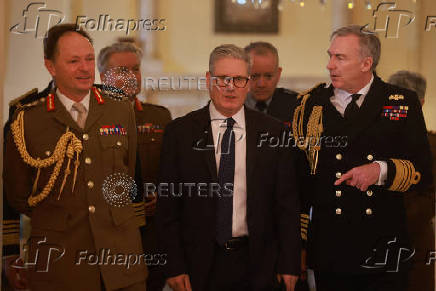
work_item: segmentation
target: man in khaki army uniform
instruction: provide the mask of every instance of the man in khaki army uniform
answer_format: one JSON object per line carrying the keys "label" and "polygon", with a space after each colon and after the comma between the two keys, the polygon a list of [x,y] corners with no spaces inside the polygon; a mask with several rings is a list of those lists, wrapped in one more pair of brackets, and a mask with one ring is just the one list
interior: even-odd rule
{"label": "man in khaki army uniform", "polygon": [[91,38],[84,32],[79,30],[72,24],[62,24],[51,28],[44,42],[45,65],[55,81],[56,86],[47,97],[30,104],[17,112],[7,137],[4,167],[4,179],[7,196],[11,207],[31,217],[32,229],[27,258],[25,265],[29,270],[29,284],[31,290],[145,290],[146,269],[134,207],[119,198],[129,198],[134,192],[128,176],[133,177],[134,173],[137,138],[133,111],[129,102],[108,98],[93,86],[95,61]]}
{"label": "man in khaki army uniform", "polygon": [[[141,73],[140,68],[142,52],[139,48],[132,43],[128,42],[118,42],[102,49],[98,57],[98,66],[102,83],[106,85],[114,86],[124,91],[134,105],[138,138],[138,151],[140,167],[141,177],[143,183],[150,183],[157,184],[157,176],[159,165],[160,154],[163,132],[165,127],[171,120],[170,112],[165,107],[142,102],[135,96],[141,91]],[[134,203],[137,215],[142,215],[141,222],[141,229],[144,252],[153,258],[148,267],[150,272],[147,282],[147,290],[162,290],[165,283],[165,279],[160,267],[166,261],[165,254],[161,254],[157,245],[154,217],[156,204],[156,196],[151,195],[154,193],[145,193],[145,206],[142,199],[136,199],[141,202]],[[144,216],[144,209],[146,218]]]}

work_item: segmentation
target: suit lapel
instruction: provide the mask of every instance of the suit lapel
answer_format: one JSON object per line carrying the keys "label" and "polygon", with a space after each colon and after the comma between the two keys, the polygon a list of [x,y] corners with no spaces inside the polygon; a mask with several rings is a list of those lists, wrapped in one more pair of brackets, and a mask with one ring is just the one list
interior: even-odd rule
{"label": "suit lapel", "polygon": [[206,164],[211,177],[214,182],[218,182],[215,154],[214,140],[212,134],[211,122],[209,110],[209,106],[207,105],[199,111],[196,117],[194,122],[196,127],[194,133],[194,139],[196,144],[194,146],[194,150],[198,150],[202,152],[203,158]]}
{"label": "suit lapel", "polygon": [[252,173],[255,168],[257,151],[257,130],[258,128],[257,123],[257,119],[253,115],[253,111],[245,107],[244,110],[245,110],[246,132],[246,182],[247,186],[252,185],[251,180]]}

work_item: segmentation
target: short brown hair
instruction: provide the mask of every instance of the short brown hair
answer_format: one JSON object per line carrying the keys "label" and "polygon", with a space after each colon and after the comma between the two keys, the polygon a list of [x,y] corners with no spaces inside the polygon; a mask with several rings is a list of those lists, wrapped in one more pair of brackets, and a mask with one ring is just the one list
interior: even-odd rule
{"label": "short brown hair", "polygon": [[424,100],[426,91],[426,79],[419,73],[402,70],[403,71],[398,71],[394,74],[389,77],[388,83],[401,87],[415,91],[420,99]]}
{"label": "short brown hair", "polygon": [[220,59],[228,57],[242,60],[246,63],[247,67],[247,73],[250,74],[251,66],[251,62],[249,57],[247,53],[241,48],[233,44],[225,44],[217,47],[211,52],[209,60],[209,72],[213,75],[215,62]]}
{"label": "short brown hair", "polygon": [[357,36],[359,39],[360,49],[360,53],[362,57],[372,57],[373,61],[372,65],[371,70],[374,71],[379,61],[381,53],[381,44],[379,39],[375,33],[369,32],[364,30],[364,27],[357,25],[350,25],[343,27],[339,28],[332,33],[330,40],[332,40],[336,37],[340,36],[340,37],[344,36],[353,35]]}
{"label": "short brown hair", "polygon": [[43,39],[44,55],[44,59],[54,60],[55,52],[56,54],[57,45],[59,38],[65,34],[75,32],[79,34],[88,39],[91,44],[93,44],[92,39],[87,32],[76,26],[76,24],[70,23],[66,23],[51,27],[47,34],[47,37]]}
{"label": "short brown hair", "polygon": [[262,55],[262,56],[266,55],[270,53],[275,56],[275,57],[277,61],[277,67],[279,63],[279,58],[277,48],[272,45],[271,43],[259,41],[260,42],[252,42],[244,48],[245,52],[248,54],[252,52],[256,55]]}

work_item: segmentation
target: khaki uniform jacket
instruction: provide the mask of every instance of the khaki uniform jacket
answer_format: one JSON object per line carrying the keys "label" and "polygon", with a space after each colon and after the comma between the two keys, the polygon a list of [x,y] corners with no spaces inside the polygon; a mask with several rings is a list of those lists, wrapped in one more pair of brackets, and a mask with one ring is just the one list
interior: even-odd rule
{"label": "khaki uniform jacket", "polygon": [[[34,158],[46,158],[52,154],[59,139],[68,128],[82,141],[83,149],[80,155],[80,164],[73,194],[72,185],[74,170],[74,160],[71,161],[71,174],[67,177],[65,186],[59,200],[57,200],[67,164],[67,157],[63,163],[60,173],[48,197],[34,207],[29,206],[27,200],[31,193],[37,171],[24,162],[19,153],[10,132],[7,139],[4,167],[4,181],[10,205],[17,210],[30,216],[32,228],[28,264],[31,269],[30,276],[31,290],[101,290],[101,277],[107,290],[122,288],[146,280],[146,266],[141,254],[143,254],[137,220],[132,205],[117,207],[112,206],[103,198],[102,187],[105,179],[111,179],[110,175],[116,173],[124,173],[134,177],[135,157],[137,140],[133,108],[129,102],[110,99],[103,96],[99,99],[96,93],[91,92],[89,110],[84,130],[79,127],[55,95],[53,105],[43,100],[24,110],[24,132],[27,151]],[[35,194],[40,193],[47,183],[54,167],[50,166],[41,170]],[[100,128],[113,125],[124,128],[126,134],[102,134]]]}

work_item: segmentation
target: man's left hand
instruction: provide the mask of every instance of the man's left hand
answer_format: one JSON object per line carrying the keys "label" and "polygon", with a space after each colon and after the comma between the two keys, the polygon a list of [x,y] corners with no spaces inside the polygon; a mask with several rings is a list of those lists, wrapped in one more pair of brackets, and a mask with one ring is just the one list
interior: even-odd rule
{"label": "man's left hand", "polygon": [[283,279],[283,281],[286,287],[286,291],[293,291],[295,290],[295,286],[298,279],[298,276],[291,275],[287,274],[277,274],[277,279],[280,284]]}
{"label": "man's left hand", "polygon": [[355,187],[362,191],[366,191],[370,185],[376,184],[379,178],[380,170],[380,165],[377,163],[366,164],[358,167],[353,168],[344,174],[337,180],[335,181],[334,185],[337,186],[345,181],[347,185]]}

